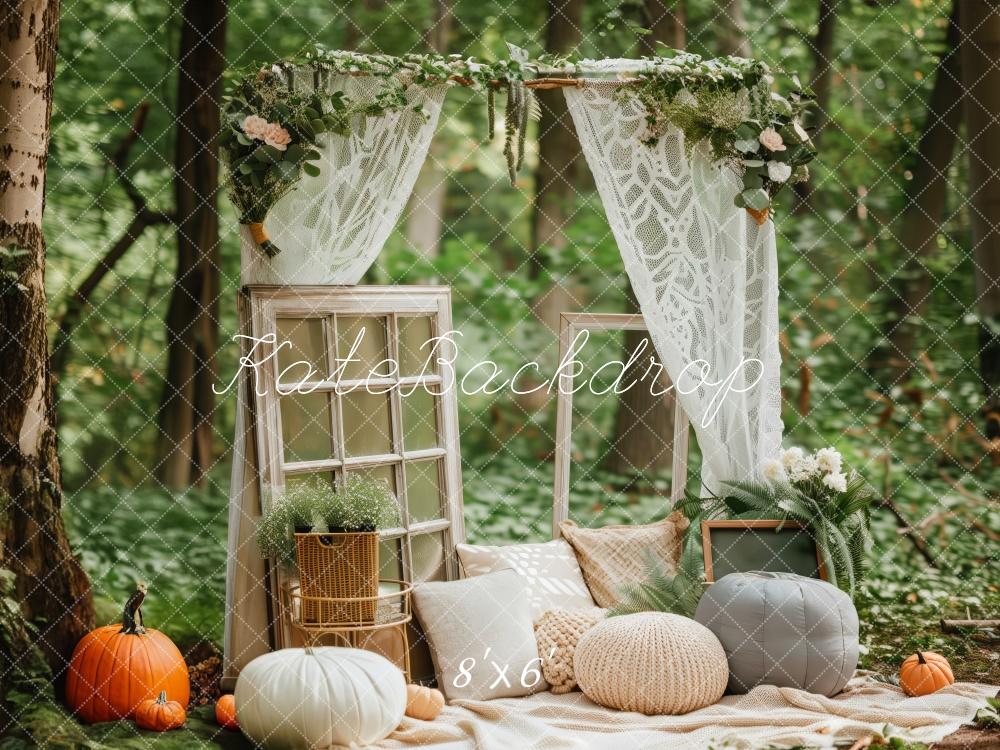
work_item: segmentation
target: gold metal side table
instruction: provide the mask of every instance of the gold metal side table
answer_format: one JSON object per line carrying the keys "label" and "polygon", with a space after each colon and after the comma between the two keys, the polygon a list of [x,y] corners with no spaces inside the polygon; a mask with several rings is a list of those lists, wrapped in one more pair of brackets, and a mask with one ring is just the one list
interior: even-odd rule
{"label": "gold metal side table", "polygon": [[[379,579],[380,593],[372,597],[333,598],[327,597],[309,597],[302,595],[298,583],[293,581],[285,584],[282,598],[286,616],[293,629],[300,632],[306,646],[314,646],[324,637],[331,637],[337,645],[355,648],[365,648],[379,634],[391,630],[397,630],[402,648],[402,665],[397,664],[404,672],[407,682],[411,680],[408,627],[412,619],[411,602],[412,584],[398,579]],[[331,622],[303,620],[302,612],[363,611],[364,607],[345,607],[336,605],[357,604],[374,601],[376,614],[372,620],[348,622]],[[303,603],[312,603],[330,606],[302,607]],[[380,591],[383,586],[396,587],[391,591]]]}

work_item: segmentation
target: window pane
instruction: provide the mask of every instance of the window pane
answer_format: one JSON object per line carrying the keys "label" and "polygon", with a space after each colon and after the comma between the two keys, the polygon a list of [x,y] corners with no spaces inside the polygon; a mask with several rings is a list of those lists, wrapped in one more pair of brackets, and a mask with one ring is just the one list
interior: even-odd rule
{"label": "window pane", "polygon": [[438,447],[437,422],[435,404],[436,399],[423,387],[418,387],[411,393],[405,394],[407,387],[402,395],[403,415],[404,448],[409,451]]}
{"label": "window pane", "polygon": [[406,463],[407,501],[411,523],[442,518],[439,486],[439,461],[421,461]]}
{"label": "window pane", "polygon": [[[294,318],[278,318],[276,322],[276,331],[278,351],[279,379],[281,383],[294,383],[310,380],[314,381],[326,378],[328,370],[325,354],[323,331],[323,320],[319,318],[298,319]],[[307,362],[313,367],[313,372],[304,364],[291,365],[298,362]],[[281,372],[290,367],[282,377]]]}
{"label": "window pane", "polygon": [[383,455],[392,452],[392,445],[389,412],[389,394],[372,394],[362,388],[345,394],[342,398],[343,410],[343,423],[347,456]]}
{"label": "window pane", "polygon": [[324,472],[318,473],[285,474],[285,483],[286,487],[291,487],[297,484],[313,481],[317,478],[321,478],[330,484],[331,491],[334,491],[336,486],[336,472]]}
{"label": "window pane", "polygon": [[[377,371],[371,376],[387,375],[391,367],[387,364],[380,364],[388,357],[386,342],[386,319],[381,317],[359,317],[337,316],[338,334],[338,357],[343,360],[349,357],[353,360],[342,367],[343,379],[366,379],[372,370]],[[351,355],[351,350],[359,336],[362,337],[355,352]]]}
{"label": "window pane", "polygon": [[445,576],[445,564],[443,540],[443,532],[415,535],[411,537],[412,576],[411,580],[415,582],[421,582],[433,580],[443,580]]}
{"label": "window pane", "polygon": [[327,393],[314,392],[307,394],[294,393],[281,397],[279,404],[284,444],[285,461],[304,461],[332,458],[332,436],[329,397]]}
{"label": "window pane", "polygon": [[368,478],[378,480],[385,481],[388,485],[393,494],[397,494],[395,464],[384,465],[374,466],[351,470],[350,474],[359,474]]}
{"label": "window pane", "polygon": [[380,540],[379,551],[380,578],[384,579],[403,580],[401,547],[399,538]]}
{"label": "window pane", "polygon": [[[432,335],[431,317],[398,317],[399,337],[399,357],[400,373],[405,376],[418,375],[424,371],[426,362],[431,356],[434,342],[428,342]],[[426,368],[427,374],[436,373],[436,368],[432,361]]]}

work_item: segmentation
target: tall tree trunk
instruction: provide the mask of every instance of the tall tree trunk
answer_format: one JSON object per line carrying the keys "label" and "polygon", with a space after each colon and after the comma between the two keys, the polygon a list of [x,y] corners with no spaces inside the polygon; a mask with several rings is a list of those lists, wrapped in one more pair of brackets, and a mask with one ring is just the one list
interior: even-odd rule
{"label": "tall tree trunk", "polygon": [[643,55],[654,56],[662,49],[662,45],[675,50],[684,50],[686,46],[686,13],[685,0],[645,0],[642,7],[642,25],[650,32],[641,37],[640,50]]}
{"label": "tall tree trunk", "polygon": [[715,19],[717,46],[721,55],[735,55],[743,57],[750,57],[752,53],[750,43],[746,33],[746,24],[743,7],[743,0],[717,0],[717,11]]}
{"label": "tall tree trunk", "polygon": [[[812,140],[818,146],[824,130],[830,119],[829,113],[834,69],[833,65],[835,33],[840,0],[819,0],[817,32],[811,44],[812,49],[813,65],[810,84],[816,97],[815,104],[809,124],[813,129]],[[801,211],[808,207],[811,193],[810,181],[795,183],[794,189],[798,198],[796,210]]]}
{"label": "tall tree trunk", "polygon": [[[529,274],[538,279],[544,267],[543,251],[555,255],[566,246],[565,231],[574,194],[580,154],[580,147],[563,93],[559,88],[537,92],[541,112],[538,140],[538,163],[535,179],[535,196],[530,243]],[[570,54],[581,41],[584,0],[548,0],[548,14],[545,29],[546,52],[558,55]],[[534,303],[535,315],[552,330],[558,330],[558,315],[572,303],[573,293],[566,283],[556,282]]]}
{"label": "tall tree trunk", "polygon": [[227,9],[226,0],[185,0],[180,44],[174,179],[178,250],[176,279],[166,318],[168,345],[167,368],[159,415],[161,461],[157,474],[168,487],[181,488],[202,482],[212,460],[214,395],[211,387],[215,380],[220,282],[218,199],[219,177],[218,148],[214,140],[219,130]]}
{"label": "tall tree trunk", "polygon": [[956,1],[947,32],[947,46],[938,67],[913,165],[906,206],[898,226],[899,247],[906,258],[892,276],[890,295],[884,320],[886,343],[879,364],[891,372],[896,383],[905,378],[916,360],[916,337],[923,324],[919,319],[926,307],[931,288],[932,277],[924,262],[936,246],[947,202],[948,172],[955,154],[956,136],[962,120],[962,78],[959,48],[960,29],[957,17],[958,6]]}
{"label": "tall tree trunk", "polygon": [[[615,418],[614,433],[606,464],[610,470],[619,473],[647,478],[671,464],[673,452],[672,438],[676,407],[673,391],[663,396],[654,396],[651,390],[663,390],[664,383],[649,378],[641,379],[646,372],[650,356],[655,356],[655,348],[648,334],[641,331],[625,331],[622,362],[630,362],[633,352],[642,346],[643,356],[626,372],[623,383],[637,383],[620,395]],[[683,0],[671,3],[660,0],[647,0],[644,7],[647,27],[652,32],[642,37],[646,50],[654,50],[660,41],[678,50],[684,50],[686,45],[684,6]],[[636,313],[640,310],[629,282],[626,291],[626,312]]]}
{"label": "tall tree trunk", "polygon": [[[406,231],[408,242],[427,259],[433,259],[439,254],[448,182],[447,173],[438,165],[445,156],[447,144],[437,137],[432,142],[429,155],[416,182],[410,201],[410,210]],[[445,55],[449,44],[453,16],[452,11],[453,0],[436,0],[433,24],[425,35],[427,46],[434,52]]]}
{"label": "tall tree trunk", "polygon": [[976,292],[980,331],[980,371],[984,388],[984,413],[987,437],[995,441],[1000,438],[1000,268],[1000,99],[1000,0],[962,0],[960,24],[966,31],[962,46],[962,76],[966,91],[964,111],[969,147],[969,189],[971,196],[972,238],[974,251]]}
{"label": "tall tree trunk", "polygon": [[70,548],[61,516],[62,498],[46,328],[45,243],[41,228],[59,17],[59,0],[26,0],[0,5],[0,154],[0,253],[3,269],[17,275],[19,287],[3,283],[0,293],[0,451],[0,566],[15,573],[14,592],[24,617],[39,626],[39,641],[52,668],[60,674],[77,640],[95,624],[90,582]]}

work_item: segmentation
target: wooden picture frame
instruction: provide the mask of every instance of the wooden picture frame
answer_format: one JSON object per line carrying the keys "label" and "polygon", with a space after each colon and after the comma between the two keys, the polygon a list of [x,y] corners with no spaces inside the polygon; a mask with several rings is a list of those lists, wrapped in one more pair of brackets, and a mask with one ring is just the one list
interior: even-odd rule
{"label": "wooden picture frame", "polygon": [[[569,517],[569,500],[571,459],[573,400],[573,373],[560,370],[557,394],[557,406],[552,527],[552,539],[561,538],[560,524]],[[648,331],[642,314],[580,313],[562,313],[560,320],[560,362],[565,360],[576,337],[582,330],[603,331]],[[668,513],[677,501],[683,498],[686,484],[689,443],[689,420],[679,401],[675,399],[671,485],[669,503],[665,509]]]}
{"label": "wooden picture frame", "polygon": [[[813,571],[817,575],[809,575],[825,581],[828,579],[821,551],[818,544],[808,531],[808,526],[795,521],[774,519],[732,520],[727,519],[701,521],[701,532],[706,584],[716,581],[716,567],[713,552],[713,543],[712,534],[713,530],[737,530],[751,534],[759,530],[769,530],[773,532],[790,531],[796,532],[794,540],[798,545],[796,549],[788,551],[788,561],[794,553],[799,558],[793,562],[787,562],[788,572],[800,572],[793,569],[803,558],[800,538],[808,539],[814,551],[809,557],[815,556],[816,565]],[[767,565],[750,567],[746,570],[768,570]],[[738,571],[726,570],[726,573]]]}

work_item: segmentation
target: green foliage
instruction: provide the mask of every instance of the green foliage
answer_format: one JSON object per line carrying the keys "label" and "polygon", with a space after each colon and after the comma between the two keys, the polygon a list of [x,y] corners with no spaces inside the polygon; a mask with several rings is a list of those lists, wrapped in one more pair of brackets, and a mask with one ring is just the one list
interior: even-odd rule
{"label": "green foliage", "polygon": [[734,501],[748,508],[747,512],[731,514],[735,517],[762,517],[796,521],[808,527],[823,556],[828,577],[854,596],[871,544],[868,517],[874,496],[866,481],[857,474],[850,479],[845,492],[814,493],[787,481],[727,481],[722,483],[727,503]]}
{"label": "green foliage", "polygon": [[981,727],[987,728],[1000,729],[1000,699],[994,698],[988,698],[985,706],[978,711],[974,719],[975,724]]}
{"label": "green foliage", "polygon": [[28,251],[16,247],[4,246],[0,248],[0,298],[13,293],[27,291],[27,287],[20,282],[21,275],[20,271],[21,259],[29,255]]}
{"label": "green foliage", "polygon": [[808,178],[807,164],[815,157],[816,150],[803,124],[804,117],[814,98],[811,91],[792,75],[794,87],[786,96],[771,90],[773,78],[766,63],[735,57],[725,57],[704,61],[699,55],[687,53],[668,58],[655,58],[649,68],[638,73],[638,84],[621,88],[621,98],[634,98],[645,108],[647,125],[646,144],[654,144],[674,125],[684,134],[686,149],[706,142],[714,158],[726,167],[737,169],[743,178],[743,189],[735,199],[737,206],[762,211],[770,207],[772,199],[784,185]]}
{"label": "green foliage", "polygon": [[370,531],[398,526],[400,518],[398,501],[385,481],[358,474],[349,474],[345,484],[336,490],[325,480],[319,477],[310,477],[287,487],[281,496],[273,499],[258,523],[257,534],[258,546],[263,557],[275,557],[284,564],[291,565],[295,563],[295,544],[292,532],[297,528],[337,531]]}
{"label": "green foliage", "polygon": [[668,612],[693,617],[703,591],[703,567],[696,545],[685,544],[676,574],[672,576],[666,572],[661,561],[647,550],[647,579],[642,582],[624,587],[620,594],[619,603],[610,612],[609,617],[647,611]]}

